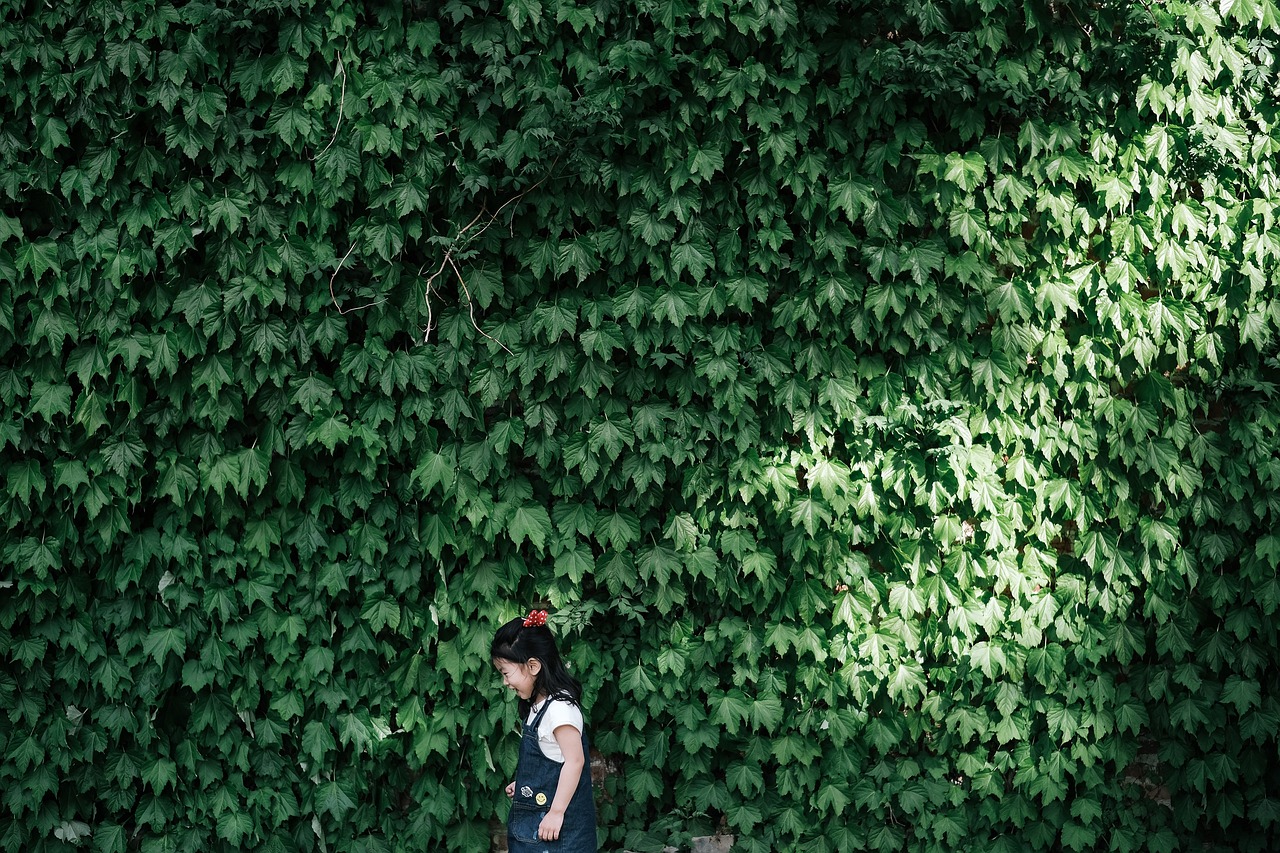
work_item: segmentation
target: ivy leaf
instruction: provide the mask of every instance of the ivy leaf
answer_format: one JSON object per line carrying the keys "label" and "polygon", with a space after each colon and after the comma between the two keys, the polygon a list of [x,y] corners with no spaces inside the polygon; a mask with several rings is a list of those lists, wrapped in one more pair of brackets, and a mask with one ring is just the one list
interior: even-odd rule
{"label": "ivy leaf", "polygon": [[253,832],[253,821],[250,815],[243,811],[229,811],[221,813],[217,820],[217,833],[219,837],[227,841],[234,847],[240,846],[243,840]]}
{"label": "ivy leaf", "polygon": [[625,547],[639,538],[640,530],[639,520],[633,513],[624,510],[620,511],[602,511],[598,513],[594,532],[597,539],[612,548],[617,549]]}
{"label": "ivy leaf", "polygon": [[652,581],[660,585],[665,585],[669,583],[673,576],[677,576],[682,565],[678,555],[674,550],[660,545],[646,546],[639,552],[636,562],[636,566],[642,578]]}
{"label": "ivy leaf", "polygon": [[677,648],[668,646],[659,651],[657,661],[659,673],[673,673],[678,679],[686,670],[686,656]]}
{"label": "ivy leaf", "polygon": [[969,204],[961,203],[952,209],[948,222],[951,231],[961,237],[966,246],[981,248],[987,244],[987,226],[979,217],[974,208]]}
{"label": "ivy leaf", "polygon": [[345,414],[337,413],[325,417],[314,419],[307,429],[307,438],[324,446],[328,451],[333,452],[339,444],[344,444],[350,440],[353,433]]}
{"label": "ivy leaf", "polygon": [[674,513],[670,518],[663,534],[671,540],[679,551],[691,551],[697,547],[700,532],[695,521],[689,513]]}
{"label": "ivy leaf", "polygon": [[820,526],[824,526],[832,521],[831,511],[822,503],[811,496],[808,496],[797,502],[791,511],[791,519],[793,524],[802,525],[805,531],[811,536],[815,535]]}
{"label": "ivy leaf", "polygon": [[740,731],[742,724],[748,720],[751,712],[751,702],[742,695],[740,691],[734,690],[725,693],[713,694],[709,699],[709,705],[711,709],[711,722],[721,726],[731,735],[735,735]]}
{"label": "ivy leaf", "polygon": [[753,796],[764,787],[764,780],[762,770],[757,766],[753,766],[744,762],[731,764],[726,773],[726,781],[729,787],[748,797]]}
{"label": "ivy leaf", "polygon": [[945,156],[943,178],[957,185],[965,192],[969,193],[976,189],[984,180],[987,169],[986,163],[980,152],[973,151],[963,154],[955,152],[949,153]]}
{"label": "ivy leaf", "polygon": [[48,159],[54,159],[58,148],[70,145],[70,139],[66,122],[58,118],[46,116],[39,116],[34,119],[41,153]]}
{"label": "ivy leaf", "polygon": [[93,848],[96,853],[125,853],[127,837],[123,826],[116,824],[97,824],[93,830]]}
{"label": "ivy leaf", "polygon": [[43,496],[46,489],[47,484],[44,474],[38,461],[33,459],[13,463],[6,474],[8,494],[15,499],[23,504],[29,504],[32,496]]}
{"label": "ivy leaf", "polygon": [[[671,273],[677,277],[687,269],[697,283],[702,281],[707,275],[707,271],[714,266],[714,257],[710,251],[710,247],[702,243],[691,241],[677,243],[672,247],[671,256]],[[680,325],[677,320],[672,320],[676,325]]]}
{"label": "ivy leaf", "polygon": [[575,545],[566,549],[556,556],[554,565],[557,576],[564,577],[575,584],[579,584],[587,574],[594,572],[595,564],[588,549]]}
{"label": "ivy leaf", "polygon": [[170,759],[162,757],[156,757],[142,768],[141,776],[143,780],[151,786],[153,793],[159,796],[166,787],[176,786],[178,776],[176,763]]}
{"label": "ivy leaf", "polygon": [[22,240],[25,233],[20,219],[6,214],[0,213],[0,243],[4,242],[10,237],[16,237]]}
{"label": "ivy leaf", "polygon": [[887,685],[888,694],[896,701],[911,706],[925,694],[925,682],[922,669],[919,664],[914,661],[900,661],[894,668]]}
{"label": "ivy leaf", "polygon": [[57,242],[50,238],[43,238],[35,241],[23,243],[17,250],[14,256],[15,263],[19,271],[29,271],[36,282],[40,281],[49,270],[59,273]]}
{"label": "ivy leaf", "polygon": [[323,765],[328,754],[336,749],[337,743],[329,727],[321,722],[313,720],[306,725],[303,733],[302,742],[303,751],[319,764]]}
{"label": "ivy leaf", "polygon": [[750,714],[751,723],[755,727],[770,733],[776,732],[785,712],[780,698],[774,697],[763,697],[754,699],[751,705]]}
{"label": "ivy leaf", "polygon": [[401,620],[401,609],[399,604],[387,598],[376,598],[367,601],[361,613],[362,618],[369,622],[371,628],[375,633],[380,631],[385,627],[389,627],[394,631],[399,627]]}
{"label": "ivy leaf", "polygon": [[544,550],[547,538],[552,532],[551,519],[545,508],[536,504],[525,504],[516,509],[511,521],[508,533],[512,540],[517,546],[527,539],[540,552]]}
{"label": "ivy leaf", "polygon": [[230,233],[239,230],[240,225],[248,216],[249,202],[241,193],[224,192],[223,197],[213,199],[207,207],[206,221],[211,230],[221,227]]}
{"label": "ivy leaf", "polygon": [[413,473],[414,478],[425,492],[429,493],[437,485],[441,485],[444,493],[448,493],[453,487],[457,469],[457,460],[456,451],[452,448],[446,448],[443,452],[429,451],[424,455],[422,461]]}
{"label": "ivy leaf", "polygon": [[21,773],[26,773],[29,767],[42,763],[45,757],[44,751],[39,742],[33,735],[27,735],[19,741],[15,738],[15,744],[11,746],[6,756]]}
{"label": "ivy leaf", "polygon": [[588,428],[587,446],[593,453],[603,450],[610,460],[616,460],[624,447],[633,441],[634,437],[631,427],[623,420],[603,418],[592,422]]}
{"label": "ivy leaf", "polygon": [[303,668],[312,678],[318,679],[331,673],[333,669],[335,657],[331,649],[321,646],[313,646],[307,651],[302,660]]}
{"label": "ivy leaf", "polygon": [[146,457],[146,450],[141,440],[136,436],[124,433],[120,433],[109,437],[104,441],[101,450],[104,460],[109,468],[119,476],[124,477],[133,469],[142,465]]}
{"label": "ivy leaf", "polygon": [[175,627],[154,629],[146,635],[143,642],[144,652],[158,663],[163,665],[165,657],[171,653],[175,654],[180,658],[185,654],[187,639],[185,630]]}
{"label": "ivy leaf", "polygon": [[694,295],[689,287],[681,285],[677,285],[659,291],[656,298],[652,303],[652,313],[656,318],[665,320],[675,327],[683,326],[693,311],[695,303]]}
{"label": "ivy leaf", "polygon": [[1237,713],[1243,714],[1250,709],[1259,706],[1261,702],[1261,691],[1259,686],[1255,681],[1233,674],[1228,677],[1223,685],[1222,696],[1222,701],[1231,703],[1236,707]]}
{"label": "ivy leaf", "polygon": [[638,665],[625,670],[619,684],[629,693],[636,697],[641,698],[650,694],[656,690],[655,684],[650,678],[644,667]]}
{"label": "ivy leaf", "polygon": [[1005,669],[1007,662],[1004,652],[999,646],[986,642],[979,642],[974,645],[970,651],[969,655],[973,665],[979,668],[988,679],[994,679]]}
{"label": "ivy leaf", "polygon": [[1249,818],[1265,828],[1280,823],[1280,798],[1268,796],[1262,796],[1250,803],[1248,814]]}

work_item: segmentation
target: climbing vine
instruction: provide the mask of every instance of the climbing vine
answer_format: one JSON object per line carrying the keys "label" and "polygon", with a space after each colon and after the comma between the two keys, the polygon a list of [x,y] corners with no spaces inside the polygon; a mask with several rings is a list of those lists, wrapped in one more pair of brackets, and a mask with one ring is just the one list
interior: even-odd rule
{"label": "climbing vine", "polygon": [[738,850],[1269,850],[1278,846],[1280,710],[1280,434],[1277,13],[1275,1],[908,0],[904,2],[465,0],[7,3],[0,17],[0,495],[0,848],[7,851],[485,851],[514,761],[513,712],[486,657],[492,629],[533,602],[545,602],[585,688],[594,745],[620,769],[598,791],[604,848],[649,851],[715,831],[735,835]]}

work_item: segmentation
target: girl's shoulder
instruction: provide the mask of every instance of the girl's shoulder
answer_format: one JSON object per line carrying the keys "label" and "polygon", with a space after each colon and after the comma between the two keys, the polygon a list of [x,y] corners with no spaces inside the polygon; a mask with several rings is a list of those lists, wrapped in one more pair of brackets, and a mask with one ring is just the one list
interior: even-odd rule
{"label": "girl's shoulder", "polygon": [[560,725],[570,725],[581,731],[584,725],[584,714],[580,706],[570,697],[562,695],[552,696],[547,700],[541,728],[551,731]]}

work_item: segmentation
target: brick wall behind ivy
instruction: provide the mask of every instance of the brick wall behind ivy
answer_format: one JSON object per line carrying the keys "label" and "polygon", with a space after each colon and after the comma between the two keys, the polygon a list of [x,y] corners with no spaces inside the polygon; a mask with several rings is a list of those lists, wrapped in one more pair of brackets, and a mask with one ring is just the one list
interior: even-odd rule
{"label": "brick wall behind ivy", "polygon": [[1265,850],[1279,847],[1280,439],[1276,1],[810,0],[453,0],[3,1],[0,16],[0,849],[7,851],[483,851],[514,761],[514,714],[486,660],[494,626],[543,601],[586,688],[595,745],[619,767],[598,796],[605,847],[649,851],[722,831],[742,850]]}

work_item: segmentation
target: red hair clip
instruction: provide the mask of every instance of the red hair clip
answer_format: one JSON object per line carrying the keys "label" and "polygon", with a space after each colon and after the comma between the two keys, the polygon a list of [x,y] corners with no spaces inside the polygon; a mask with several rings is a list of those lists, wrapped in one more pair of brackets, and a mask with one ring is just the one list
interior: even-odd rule
{"label": "red hair clip", "polygon": [[523,627],[530,627],[545,626],[548,616],[547,611],[534,609],[530,611],[529,615],[524,620]]}

